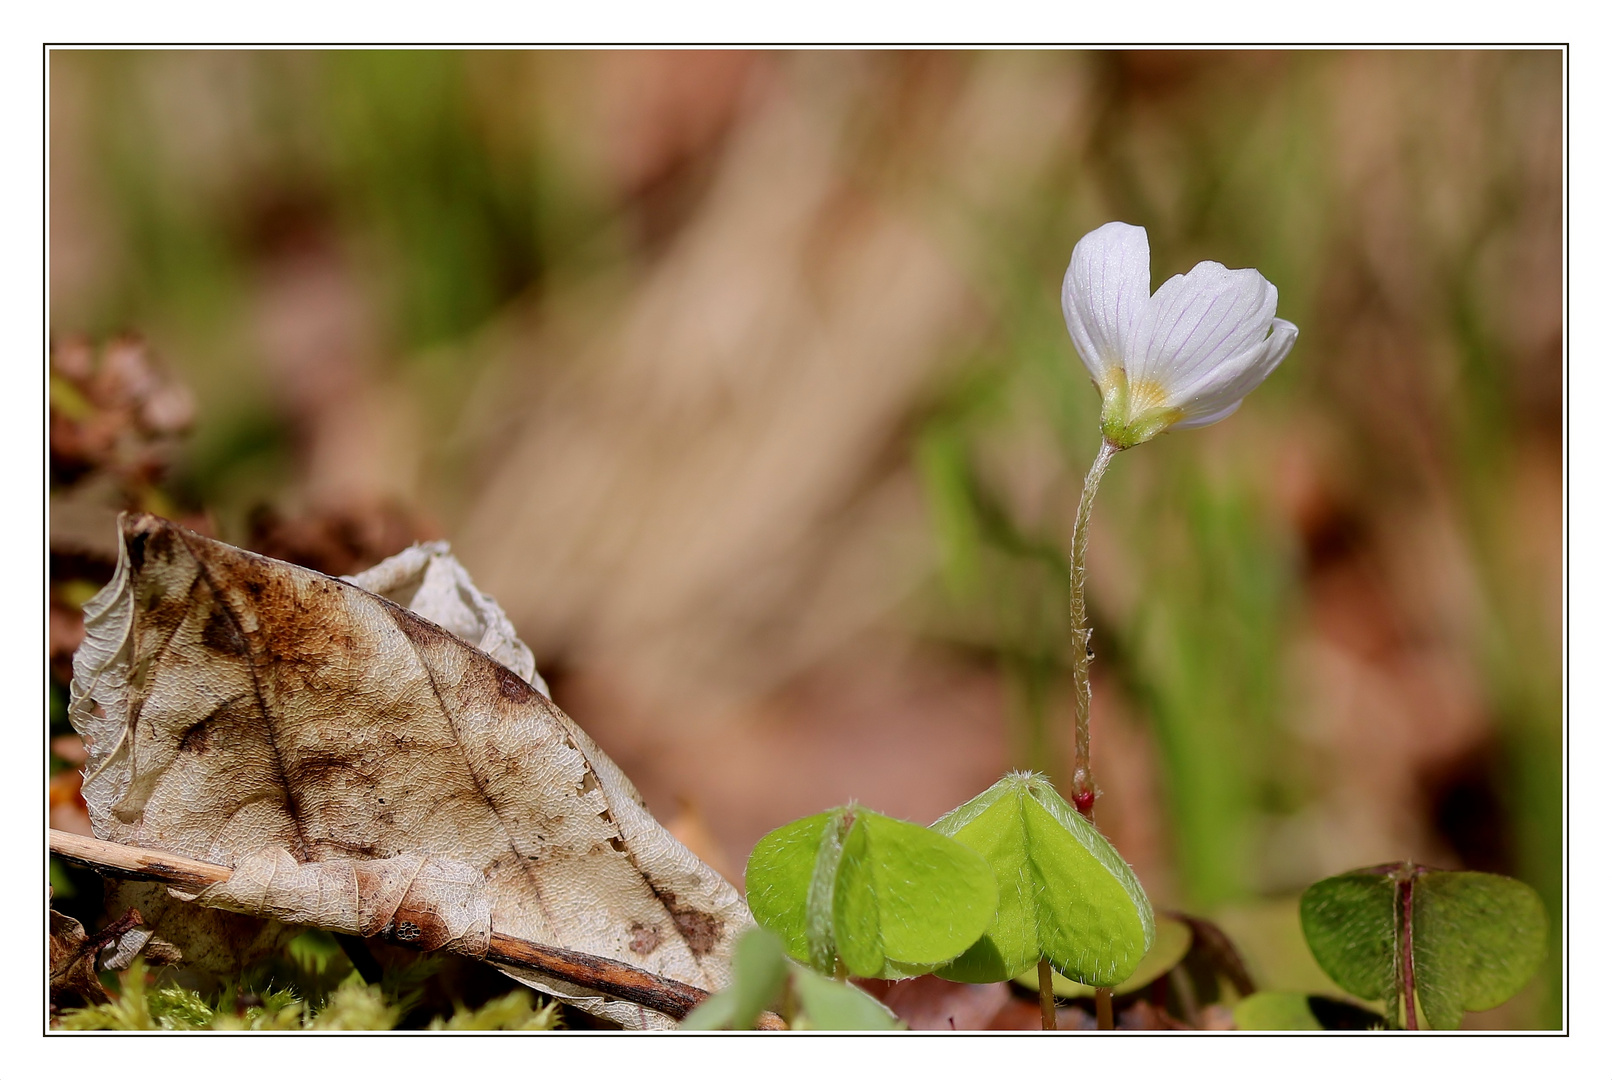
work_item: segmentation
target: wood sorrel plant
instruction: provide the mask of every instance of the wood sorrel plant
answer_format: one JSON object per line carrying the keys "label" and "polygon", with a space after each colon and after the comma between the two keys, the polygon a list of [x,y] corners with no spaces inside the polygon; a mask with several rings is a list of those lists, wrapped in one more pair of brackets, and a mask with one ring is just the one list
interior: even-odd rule
{"label": "wood sorrel plant", "polygon": [[[747,872],[752,911],[761,923],[778,933],[792,956],[826,974],[897,975],[929,970],[959,981],[1003,981],[1038,969],[1044,1027],[1055,1026],[1052,973],[1097,988],[1099,1026],[1112,1027],[1111,989],[1135,972],[1155,940],[1155,914],[1132,871],[1090,822],[1096,793],[1089,766],[1090,646],[1084,600],[1084,558],[1096,485],[1114,454],[1174,427],[1201,426],[1227,416],[1290,350],[1297,328],[1274,317],[1276,290],[1257,272],[1204,263],[1149,296],[1149,253],[1144,229],[1111,222],[1077,243],[1063,287],[1063,311],[1076,348],[1103,396],[1102,445],[1085,483],[1072,542],[1070,574],[1078,733],[1071,808],[1044,777],[1015,773],[935,823],[934,832],[954,839],[950,847],[936,846],[929,833],[852,806],[786,825],[758,843]],[[962,869],[975,852],[991,875],[971,890]],[[925,864],[952,881],[946,889],[926,882]],[[926,908],[958,906],[944,921]]]}
{"label": "wood sorrel plant", "polygon": [[[1099,1028],[1113,1028],[1113,995],[1152,989],[1153,1001],[1174,994],[1191,1026],[1197,1007],[1187,958],[1231,953],[1242,1028],[1456,1026],[1465,1009],[1490,1008],[1520,990],[1542,958],[1548,919],[1535,893],[1527,885],[1494,875],[1444,872],[1400,862],[1330,878],[1311,887],[1301,905],[1306,938],[1321,967],[1349,992],[1384,1005],[1382,1013],[1331,998],[1255,991],[1230,943],[1211,925],[1185,916],[1157,918],[1133,871],[1095,827],[1089,728],[1091,640],[1085,604],[1085,558],[1096,488],[1115,455],[1167,431],[1205,426],[1229,416],[1292,350],[1298,328],[1275,315],[1278,290],[1256,271],[1203,262],[1149,294],[1150,257],[1145,229],[1114,221],[1086,235],[1075,247],[1063,284],[1062,304],[1071,339],[1102,397],[1101,446],[1085,481],[1071,541],[1070,597],[1077,735],[1069,802],[1039,773],[1012,773],[925,829],[851,805],[784,825],[756,844],[746,873],[751,911],[778,938],[751,951],[770,959],[765,978],[735,968],[735,985],[701,1015],[700,1026],[739,1025],[770,1001],[797,1026],[822,1025],[825,1018],[796,1017],[809,989],[851,976],[898,978],[929,972],[957,982],[1027,981],[1035,971],[1045,1029],[1057,1026],[1054,994],[1092,993]],[[779,948],[812,970],[785,975]]]}

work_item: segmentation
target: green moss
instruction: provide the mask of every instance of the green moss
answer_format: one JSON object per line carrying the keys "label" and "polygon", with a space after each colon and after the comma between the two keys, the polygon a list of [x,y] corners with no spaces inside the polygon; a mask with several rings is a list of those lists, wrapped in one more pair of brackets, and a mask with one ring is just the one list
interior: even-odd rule
{"label": "green moss", "polygon": [[[143,959],[136,959],[126,971],[112,976],[113,1000],[108,1004],[64,1011],[58,1023],[65,1030],[177,1031],[392,1030],[402,1026],[420,1026],[421,1020],[407,1020],[423,999],[425,985],[443,966],[441,959],[428,956],[388,971],[379,984],[369,985],[355,972],[329,934],[312,932],[296,939],[283,956],[211,996],[170,983],[166,972],[151,973]],[[473,1008],[457,1004],[451,1016],[435,1016],[425,1022],[429,1030],[553,1030],[558,1027],[558,1005],[543,1001],[523,987]]]}
{"label": "green moss", "polygon": [[433,1019],[428,1030],[441,1031],[542,1031],[555,1030],[558,1026],[558,1005],[552,1002],[539,1006],[533,994],[525,989],[516,989],[473,1010],[459,1005],[451,1017]]}

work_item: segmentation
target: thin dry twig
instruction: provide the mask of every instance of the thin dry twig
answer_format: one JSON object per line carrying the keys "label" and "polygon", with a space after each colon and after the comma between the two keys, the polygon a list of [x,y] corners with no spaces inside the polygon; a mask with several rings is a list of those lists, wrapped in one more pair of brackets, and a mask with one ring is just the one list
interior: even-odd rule
{"label": "thin dry twig", "polygon": [[[710,995],[705,990],[604,957],[536,943],[492,931],[486,960],[561,980],[643,1006],[680,1020]],[[102,873],[127,879],[158,882],[193,892],[229,880],[233,872],[230,868],[163,852],[120,844],[52,829],[49,836],[52,854]],[[786,1026],[776,1014],[764,1013],[757,1026],[767,1030],[783,1030]]]}

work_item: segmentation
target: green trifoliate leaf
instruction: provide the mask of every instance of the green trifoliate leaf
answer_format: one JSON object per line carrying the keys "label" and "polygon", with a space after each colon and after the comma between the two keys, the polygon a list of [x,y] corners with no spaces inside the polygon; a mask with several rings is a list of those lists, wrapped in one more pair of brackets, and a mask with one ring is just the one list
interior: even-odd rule
{"label": "green trifoliate leaf", "polygon": [[1036,965],[1044,955],[1057,973],[1089,986],[1116,986],[1132,975],[1155,940],[1154,912],[1133,872],[1097,829],[1064,801],[1045,776],[1015,772],[938,821],[933,828],[982,854],[995,873],[999,894],[997,917],[981,939],[937,974],[961,982],[992,982],[1012,979]]}
{"label": "green trifoliate leaf", "polygon": [[788,953],[826,974],[834,974],[836,958],[849,973],[864,977],[901,978],[926,972],[957,956],[980,936],[996,911],[996,879],[983,859],[965,846],[915,824],[892,819],[854,805],[795,821],[763,837],[751,854],[746,875],[751,909],[758,922],[780,936]]}
{"label": "green trifoliate leaf", "polygon": [[1414,987],[1415,1003],[1433,1028],[1456,1029],[1464,1011],[1493,1008],[1518,993],[1532,976],[1546,953],[1547,916],[1537,893],[1522,882],[1494,874],[1438,871],[1408,864],[1396,864],[1343,874],[1312,885],[1301,898],[1301,917],[1307,941],[1320,966],[1344,989],[1362,998],[1389,1002],[1388,1015],[1402,1024],[1405,1015],[1402,999],[1406,986]]}

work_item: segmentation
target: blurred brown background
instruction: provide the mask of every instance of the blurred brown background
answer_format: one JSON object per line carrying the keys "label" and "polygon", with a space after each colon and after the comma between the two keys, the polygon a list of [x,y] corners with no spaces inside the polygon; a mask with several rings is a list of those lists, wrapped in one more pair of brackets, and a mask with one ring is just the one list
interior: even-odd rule
{"label": "blurred brown background", "polygon": [[[654,811],[733,878],[766,830],[848,799],[926,823],[1016,767],[1068,769],[1067,542],[1081,476],[1097,446],[1097,399],[1062,326],[1058,287],[1074,241],[1108,219],[1148,228],[1155,284],[1205,258],[1262,270],[1302,334],[1289,360],[1231,421],[1159,440],[1117,459],[1098,502],[1090,572],[1097,631],[1095,734],[1099,820],[1159,903],[1218,917],[1272,988],[1326,990],[1299,937],[1293,897],[1318,876],[1399,858],[1521,875],[1561,910],[1562,61],[1559,52],[55,52],[50,57],[53,606],[58,704],[78,606],[106,577],[112,508],[141,504],[248,547],[346,574],[422,537],[445,537],[530,643],[560,702],[636,780]],[[1470,1023],[1558,1026],[1560,990],[1550,971],[1519,999]]]}

